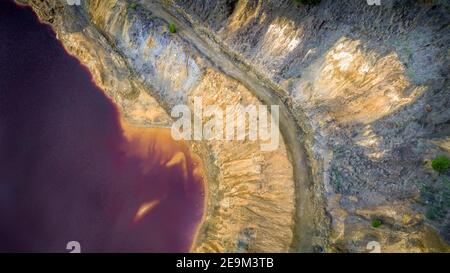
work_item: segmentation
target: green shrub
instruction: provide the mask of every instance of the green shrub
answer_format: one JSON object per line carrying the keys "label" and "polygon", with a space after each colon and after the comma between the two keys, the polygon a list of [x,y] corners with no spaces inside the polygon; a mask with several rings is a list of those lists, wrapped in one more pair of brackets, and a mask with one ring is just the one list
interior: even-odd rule
{"label": "green shrub", "polygon": [[443,155],[439,155],[441,156],[437,156],[433,161],[432,159],[432,168],[436,171],[440,173],[442,173],[449,169],[450,165],[450,159],[447,157]]}
{"label": "green shrub", "polygon": [[176,31],[176,27],[175,24],[171,23],[169,25],[169,29],[170,33],[176,33],[177,29]]}
{"label": "green shrub", "polygon": [[436,183],[428,184],[423,183],[420,189],[422,203],[425,205],[426,211],[425,215],[429,220],[436,221],[442,221],[450,211],[450,180],[447,176],[442,175]]}
{"label": "green shrub", "polygon": [[382,225],[382,221],[379,219],[375,219],[373,220],[372,221],[372,227],[377,228]]}
{"label": "green shrub", "polygon": [[138,4],[136,3],[131,3],[129,7],[134,10],[137,8]]}
{"label": "green shrub", "polygon": [[425,216],[430,220],[431,220],[435,221],[440,220],[444,217],[445,217],[445,209],[438,205],[434,205],[433,203],[426,211],[426,212]]}
{"label": "green shrub", "polygon": [[311,5],[316,5],[320,3],[320,0],[294,0],[294,2],[298,4]]}
{"label": "green shrub", "polygon": [[335,168],[332,168],[331,173],[331,180],[337,193],[341,193],[342,189],[342,176],[340,172]]}

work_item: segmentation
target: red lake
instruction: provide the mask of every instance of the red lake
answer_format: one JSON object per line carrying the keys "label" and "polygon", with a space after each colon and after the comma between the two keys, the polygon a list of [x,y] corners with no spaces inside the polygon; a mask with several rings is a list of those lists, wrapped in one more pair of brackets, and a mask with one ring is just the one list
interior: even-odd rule
{"label": "red lake", "polygon": [[190,152],[186,144],[172,139],[168,129],[147,129],[122,126],[120,114],[111,100],[95,85],[89,72],[78,60],[67,53],[50,27],[41,23],[31,9],[18,6],[11,1],[0,1],[0,248],[0,252],[70,252],[65,248],[69,241],[78,241],[83,252],[189,252],[204,211],[204,186],[200,163]]}

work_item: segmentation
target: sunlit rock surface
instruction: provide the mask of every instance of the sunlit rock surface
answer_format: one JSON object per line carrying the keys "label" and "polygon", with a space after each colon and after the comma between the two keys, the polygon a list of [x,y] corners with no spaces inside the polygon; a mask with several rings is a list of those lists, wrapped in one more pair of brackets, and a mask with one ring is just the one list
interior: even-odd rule
{"label": "sunlit rock surface", "polygon": [[[323,191],[332,220],[330,239],[340,251],[365,251],[365,243],[369,239],[358,237],[353,231],[356,226],[368,234],[373,233],[370,239],[381,241],[385,251],[441,251],[445,249],[424,223],[431,224],[443,237],[450,238],[450,218],[447,210],[439,221],[427,221],[423,214],[427,209],[420,199],[420,190],[424,184],[445,183],[436,178],[427,163],[437,154],[449,152],[441,145],[448,138],[450,114],[449,110],[450,97],[448,84],[449,7],[447,1],[382,1],[381,7],[370,6],[364,1],[323,1],[317,6],[296,5],[291,1],[196,1],[174,0],[172,4],[192,22],[197,31],[205,33],[248,68],[276,86],[288,96],[299,124],[306,131],[307,143],[316,183],[325,186]],[[390,218],[386,210],[376,209],[381,207],[390,209],[407,218],[419,217],[415,226],[397,222],[392,226],[376,229],[370,227],[371,217],[363,217],[354,211],[362,207],[374,209],[373,217]],[[228,11],[226,16],[216,16],[217,10]],[[356,245],[351,240],[359,241]]]}
{"label": "sunlit rock surface", "polygon": [[[193,249],[199,251],[347,251],[367,252],[366,245],[369,241],[379,241],[384,251],[447,251],[442,238],[450,239],[450,219],[448,209],[440,220],[429,221],[424,215],[428,205],[421,202],[420,193],[422,186],[442,182],[430,169],[429,162],[436,154],[449,153],[448,136],[450,132],[450,99],[448,81],[450,32],[449,27],[449,6],[443,1],[384,1],[380,7],[366,5],[366,1],[323,1],[317,6],[296,5],[291,1],[234,1],[208,0],[138,1],[139,5],[131,5],[131,1],[84,1],[83,7],[69,7],[62,1],[22,1],[31,4],[43,20],[51,23],[66,47],[90,68],[96,81],[121,108],[128,122],[139,125],[169,125],[172,121],[167,113],[175,103],[189,103],[193,96],[201,94],[209,103],[236,103],[241,100],[259,103],[252,90],[226,75],[227,68],[203,56],[201,46],[187,42],[193,40],[189,31],[195,32],[206,44],[228,56],[245,73],[256,75],[258,80],[279,96],[295,118],[296,124],[302,131],[301,141],[307,152],[311,186],[299,189],[293,181],[293,166],[284,143],[277,152],[261,154],[255,142],[234,144],[217,142],[192,143],[192,148],[203,158],[208,180],[208,196],[205,220]],[[307,208],[316,219],[302,219],[312,223],[318,232],[309,232],[308,249],[297,243],[306,237],[294,227],[303,221],[297,218],[294,211],[302,210],[300,194],[311,190],[312,207]],[[169,34],[166,20],[150,8],[153,1],[180,20],[179,33]],[[383,219],[383,225],[377,229],[370,226],[373,219]],[[322,207],[326,209],[328,217],[323,217]]]}

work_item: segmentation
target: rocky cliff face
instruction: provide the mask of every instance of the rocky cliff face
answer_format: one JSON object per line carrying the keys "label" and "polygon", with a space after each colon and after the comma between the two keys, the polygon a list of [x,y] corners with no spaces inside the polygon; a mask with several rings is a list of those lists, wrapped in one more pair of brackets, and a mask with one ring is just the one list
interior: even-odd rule
{"label": "rocky cliff face", "polygon": [[[261,152],[257,142],[202,141],[192,143],[192,149],[202,157],[208,182],[208,208],[193,251],[366,251],[367,242],[378,241],[383,251],[448,251],[441,238],[450,239],[450,215],[448,207],[434,204],[425,189],[437,189],[448,182],[446,175],[436,176],[428,163],[437,154],[450,153],[450,92],[448,83],[450,31],[449,6],[443,1],[382,1],[382,6],[370,6],[364,1],[323,1],[317,6],[298,5],[291,1],[229,1],[219,0],[197,1],[125,1],[83,1],[82,6],[69,6],[66,1],[20,0],[32,6],[42,19],[51,24],[66,48],[88,66],[96,82],[118,105],[127,123],[140,127],[170,125],[172,121],[168,113],[174,105],[182,103],[192,106],[193,97],[202,95],[204,104],[277,104],[281,105],[280,128],[283,138],[280,150],[268,153]],[[178,34],[168,32],[168,22],[177,24]],[[425,217],[426,211],[440,209],[436,217]],[[376,229],[370,225],[373,220],[381,220],[382,225]]]}

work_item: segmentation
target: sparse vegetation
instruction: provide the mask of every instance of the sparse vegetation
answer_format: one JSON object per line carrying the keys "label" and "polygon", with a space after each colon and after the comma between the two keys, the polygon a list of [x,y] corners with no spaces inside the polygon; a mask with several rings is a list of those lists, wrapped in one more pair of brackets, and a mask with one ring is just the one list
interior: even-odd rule
{"label": "sparse vegetation", "polygon": [[381,226],[382,225],[382,221],[379,219],[376,219],[372,220],[372,227],[377,228]]}
{"label": "sparse vegetation", "polygon": [[177,32],[175,24],[171,23],[169,25],[169,29],[170,33],[176,33]]}
{"label": "sparse vegetation", "polygon": [[423,184],[420,189],[421,197],[422,202],[426,205],[426,211],[425,216],[430,220],[435,221],[439,221],[445,218],[450,209],[450,181],[448,177],[442,176],[439,180],[431,185],[427,184],[427,185]]}
{"label": "sparse vegetation", "polygon": [[138,6],[138,4],[133,2],[134,3],[131,3],[129,7],[134,10],[136,10],[136,9]]}
{"label": "sparse vegetation", "polygon": [[331,172],[331,180],[337,193],[341,193],[342,189],[342,176],[340,172],[335,168],[333,168]]}
{"label": "sparse vegetation", "polygon": [[436,172],[442,173],[448,170],[450,166],[450,159],[447,157],[443,155],[438,156],[432,160],[432,166],[433,170],[438,171]]}

